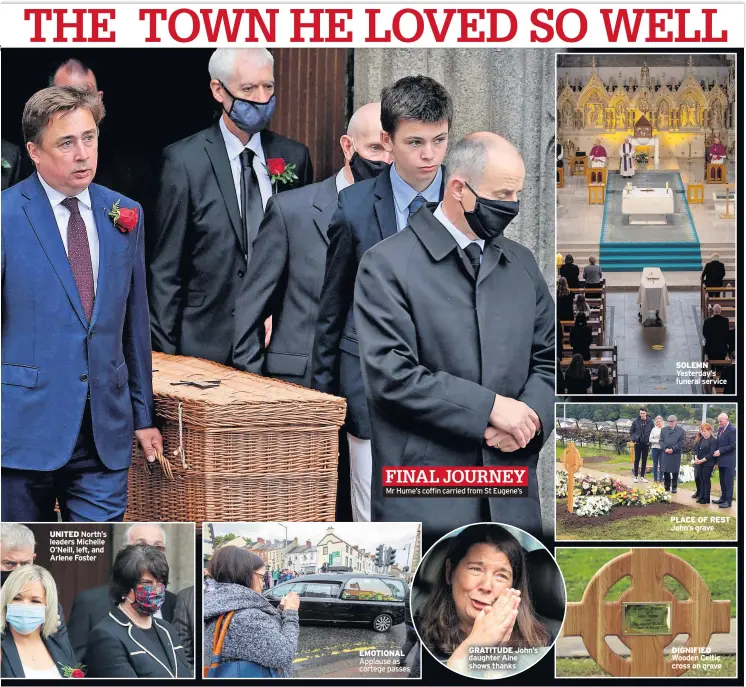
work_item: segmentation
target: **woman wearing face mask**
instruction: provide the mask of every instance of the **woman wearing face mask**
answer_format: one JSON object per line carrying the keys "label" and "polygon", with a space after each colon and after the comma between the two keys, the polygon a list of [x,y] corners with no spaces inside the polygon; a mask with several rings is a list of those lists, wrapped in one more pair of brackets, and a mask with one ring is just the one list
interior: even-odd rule
{"label": "woman wearing face mask", "polygon": [[178,633],[171,624],[154,616],[163,603],[169,576],[169,567],[165,554],[154,547],[145,545],[129,545],[117,554],[113,567],[110,590],[114,605],[107,616],[90,632],[86,653],[89,677],[178,678],[193,676]]}
{"label": "woman wearing face mask", "polygon": [[[473,657],[483,647],[537,648],[537,652],[516,653],[518,659],[507,671],[514,674],[530,666],[544,655],[554,640],[548,627],[536,613],[531,598],[526,560],[523,548],[515,537],[499,525],[479,524],[464,528],[452,541],[446,556],[445,565],[415,622],[423,642],[431,652],[451,669],[462,674],[483,677],[504,677],[506,671],[482,669],[487,667],[484,662],[475,667]],[[496,661],[501,654],[495,653]]]}
{"label": "woman wearing face mask", "polygon": [[287,593],[277,609],[262,595],[265,564],[259,556],[247,550],[228,546],[217,549],[210,563],[210,572],[215,584],[204,593],[204,640],[206,651],[211,653],[217,624],[221,617],[225,623],[232,612],[225,635],[221,654],[210,667],[209,677],[286,677],[290,675],[292,664],[298,651],[300,597],[294,592]]}
{"label": "woman wearing face mask", "polygon": [[74,668],[78,663],[66,633],[61,638],[56,634],[59,620],[58,613],[58,598],[56,584],[50,573],[42,567],[30,564],[22,566],[8,575],[0,594],[0,626],[2,634],[2,664],[1,673],[3,678],[61,679],[63,667]]}

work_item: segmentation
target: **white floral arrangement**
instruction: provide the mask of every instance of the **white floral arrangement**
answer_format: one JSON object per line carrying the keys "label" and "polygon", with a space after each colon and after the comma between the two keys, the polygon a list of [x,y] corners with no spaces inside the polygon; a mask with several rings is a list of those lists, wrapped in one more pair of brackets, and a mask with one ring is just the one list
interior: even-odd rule
{"label": "white floral arrangement", "polygon": [[566,472],[557,470],[556,474],[555,489],[555,494],[556,498],[566,498],[568,495],[568,475]]}
{"label": "white floral arrangement", "polygon": [[574,511],[576,515],[583,517],[600,517],[610,512],[612,508],[612,502],[607,496],[579,496],[574,498]]}
{"label": "white floral arrangement", "polygon": [[679,472],[679,482],[691,482],[695,480],[694,473],[694,467],[690,465],[681,465]]}

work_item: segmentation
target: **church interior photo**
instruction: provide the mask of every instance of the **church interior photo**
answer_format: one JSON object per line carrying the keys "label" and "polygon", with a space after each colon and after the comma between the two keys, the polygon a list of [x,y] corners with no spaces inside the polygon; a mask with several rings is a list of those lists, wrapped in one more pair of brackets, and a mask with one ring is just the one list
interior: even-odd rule
{"label": "church interior photo", "polygon": [[557,54],[556,225],[558,393],[647,394],[735,393],[736,247],[736,56],[731,54],[608,54]]}

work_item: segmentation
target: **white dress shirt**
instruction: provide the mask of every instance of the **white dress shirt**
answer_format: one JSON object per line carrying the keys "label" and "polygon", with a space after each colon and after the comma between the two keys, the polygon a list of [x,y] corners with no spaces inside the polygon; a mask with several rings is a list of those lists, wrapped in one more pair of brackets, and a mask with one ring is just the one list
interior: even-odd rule
{"label": "white dress shirt", "polygon": [[450,233],[461,249],[465,249],[470,243],[477,243],[482,251],[484,250],[485,241],[482,239],[471,240],[461,231],[454,225],[450,221],[445,215],[442,209],[442,201],[437,207],[433,214],[433,215]]}
{"label": "white dress shirt", "polygon": [[261,143],[260,131],[253,135],[245,146],[238,137],[229,131],[221,115],[219,124],[226,148],[232,171],[235,190],[239,206],[239,212],[243,212],[240,189],[241,179],[241,167],[240,154],[246,147],[255,153],[253,160],[253,168],[256,174],[263,206],[264,209],[272,193],[272,185],[266,165],[266,161]]}
{"label": "white dress shirt", "polygon": [[[97,282],[99,267],[99,239],[97,229],[92,210],[90,194],[88,188],[77,195],[79,211],[85,223],[86,227],[91,259],[94,289],[94,296],[97,289]],[[66,254],[68,253],[68,242],[67,231],[71,212],[61,204],[68,197],[47,184],[39,173],[39,179],[52,207]],[[111,230],[116,230],[112,222]]]}
{"label": "white dress shirt", "polygon": [[339,193],[346,188],[352,185],[352,182],[348,181],[345,175],[345,168],[343,167],[338,173],[335,180],[337,192]]}

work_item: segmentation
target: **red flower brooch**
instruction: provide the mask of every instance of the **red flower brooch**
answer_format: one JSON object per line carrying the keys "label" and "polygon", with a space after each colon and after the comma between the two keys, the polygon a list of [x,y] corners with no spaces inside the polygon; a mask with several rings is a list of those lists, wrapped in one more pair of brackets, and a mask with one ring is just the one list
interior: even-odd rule
{"label": "red flower brooch", "polygon": [[274,191],[276,192],[278,183],[286,184],[290,183],[298,178],[294,171],[296,166],[292,163],[288,165],[285,160],[281,158],[269,158],[266,162],[266,166]]}
{"label": "red flower brooch", "polygon": [[68,678],[85,678],[85,666],[81,664],[78,664],[74,666],[69,666],[65,665],[60,662],[61,670],[63,677]]}
{"label": "red flower brooch", "polygon": [[138,223],[139,219],[139,212],[137,208],[120,208],[120,198],[114,204],[108,214],[117,229],[124,233],[128,233],[134,230]]}

